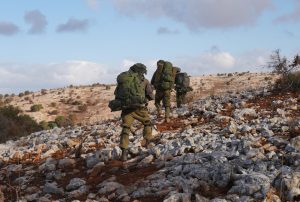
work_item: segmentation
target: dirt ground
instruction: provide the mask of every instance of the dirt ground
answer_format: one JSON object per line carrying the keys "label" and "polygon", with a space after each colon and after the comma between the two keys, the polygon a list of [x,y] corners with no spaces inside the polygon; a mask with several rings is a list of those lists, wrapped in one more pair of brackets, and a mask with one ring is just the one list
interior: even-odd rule
{"label": "dirt ground", "polygon": [[[7,98],[7,104],[18,106],[24,113],[29,115],[39,122],[42,121],[53,121],[57,116],[61,115],[67,117],[71,117],[75,123],[90,124],[104,120],[112,119],[119,116],[121,112],[111,112],[108,106],[108,102],[114,98],[115,85],[107,85],[96,84],[88,86],[72,86],[56,89],[47,89],[21,96],[15,96]],[[249,73],[246,72],[242,73],[224,74],[194,77],[191,77],[191,85],[194,90],[187,95],[187,101],[191,103],[194,100],[212,95],[219,95],[228,92],[232,92],[241,91],[247,89],[255,89],[267,86],[274,82],[277,76],[267,73]],[[44,108],[36,112],[31,112],[30,107],[36,104],[41,104]],[[172,92],[172,105],[175,105],[175,92]],[[150,110],[154,108],[154,103],[152,100],[149,104]]]}

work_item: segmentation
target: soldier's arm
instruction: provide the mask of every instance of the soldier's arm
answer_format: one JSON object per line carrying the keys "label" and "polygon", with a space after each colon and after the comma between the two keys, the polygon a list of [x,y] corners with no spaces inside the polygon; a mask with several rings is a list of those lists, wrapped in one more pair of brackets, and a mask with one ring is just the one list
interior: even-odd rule
{"label": "soldier's arm", "polygon": [[154,85],[155,81],[155,79],[157,71],[155,71],[153,75],[151,80],[151,84]]}

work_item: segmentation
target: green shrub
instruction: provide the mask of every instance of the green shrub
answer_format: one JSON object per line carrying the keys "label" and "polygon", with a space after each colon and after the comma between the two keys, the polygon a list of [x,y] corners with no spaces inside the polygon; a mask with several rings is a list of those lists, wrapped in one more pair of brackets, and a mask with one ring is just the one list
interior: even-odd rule
{"label": "green shrub", "polygon": [[33,112],[36,112],[41,110],[42,108],[43,110],[43,106],[40,104],[34,104],[36,105],[32,105],[30,109],[32,113]]}
{"label": "green shrub", "polygon": [[54,122],[48,122],[48,126],[51,130],[52,129],[56,127],[58,127],[58,125]]}
{"label": "green shrub", "polygon": [[300,90],[300,71],[296,71],[298,72],[292,72],[287,74],[278,80],[277,80],[275,84],[275,88],[280,89],[287,89],[296,90]]}
{"label": "green shrub", "polygon": [[41,121],[39,124],[40,127],[44,130],[49,130],[50,128],[48,122],[44,121]]}
{"label": "green shrub", "polygon": [[26,94],[22,93],[18,93],[20,94],[17,96],[22,97]]}
{"label": "green shrub", "polygon": [[13,106],[5,106],[0,108],[0,143],[2,143],[8,140],[12,139],[14,140],[22,136],[25,136],[30,134],[33,132],[39,131],[41,128],[34,119],[27,115],[22,115],[20,109]]}
{"label": "green shrub", "polygon": [[73,123],[71,119],[70,121],[70,119],[63,116],[57,116],[55,119],[55,124],[56,122],[57,126],[62,127],[73,126]]}

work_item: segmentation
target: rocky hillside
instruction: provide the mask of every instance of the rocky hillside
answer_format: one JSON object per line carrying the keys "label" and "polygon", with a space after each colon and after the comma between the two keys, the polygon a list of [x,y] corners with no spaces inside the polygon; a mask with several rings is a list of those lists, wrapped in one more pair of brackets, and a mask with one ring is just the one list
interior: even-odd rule
{"label": "rocky hillside", "polygon": [[[35,133],[16,141],[12,141],[0,145],[0,175],[1,195],[8,201],[135,201],[148,202],[163,201],[167,202],[192,201],[234,202],[243,201],[300,201],[300,195],[300,98],[297,93],[288,92],[272,93],[265,89],[256,89],[236,93],[232,92],[219,96],[214,95],[203,99],[197,99],[190,104],[178,109],[173,109],[173,117],[170,124],[164,124],[161,119],[154,122],[155,134],[155,141],[147,148],[143,147],[141,124],[136,123],[133,128],[135,135],[130,136],[130,159],[124,163],[118,161],[121,151],[118,145],[121,128],[119,119],[103,121],[89,125],[71,128],[59,128]],[[156,120],[155,113],[151,110],[151,120]]]}
{"label": "rocky hillside", "polygon": [[[34,118],[37,122],[44,121],[54,121],[57,116],[61,116],[70,117],[75,123],[92,124],[100,121],[114,118],[120,115],[118,112],[111,113],[108,107],[109,100],[113,99],[115,86],[113,85],[108,85],[95,84],[88,86],[71,86],[64,88],[46,90],[48,89],[42,89],[41,91],[32,93],[28,92],[20,93],[19,95],[3,97],[3,103],[19,107],[26,114]],[[191,84],[195,90],[188,96],[190,101],[206,97],[212,95],[220,95],[225,93],[229,90],[233,92],[249,89],[256,89],[267,85],[273,82],[276,76],[268,73],[235,73],[214,75],[195,77],[191,77]],[[30,110],[33,105],[41,105],[43,109],[37,110]],[[149,107],[154,108],[153,103]]]}

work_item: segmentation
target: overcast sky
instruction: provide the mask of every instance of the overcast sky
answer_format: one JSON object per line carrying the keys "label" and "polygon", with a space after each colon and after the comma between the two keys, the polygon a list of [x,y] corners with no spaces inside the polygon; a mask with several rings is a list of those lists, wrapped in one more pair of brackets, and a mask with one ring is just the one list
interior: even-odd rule
{"label": "overcast sky", "polygon": [[161,59],[168,60],[191,75],[197,75],[240,71],[264,71],[263,67],[273,50],[280,48],[283,55],[290,57],[300,52],[300,0],[294,0],[125,0],[26,0],[26,4],[20,0],[0,0],[0,93],[16,93],[27,90],[35,91],[44,88],[52,88],[63,87],[71,84],[76,85],[98,83],[115,83],[116,76],[136,62],[144,63],[148,68],[147,78],[151,78],[157,60]]}

